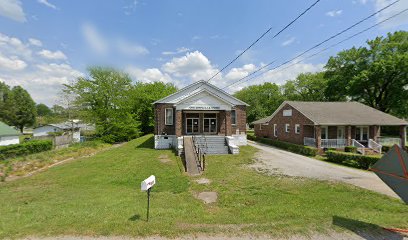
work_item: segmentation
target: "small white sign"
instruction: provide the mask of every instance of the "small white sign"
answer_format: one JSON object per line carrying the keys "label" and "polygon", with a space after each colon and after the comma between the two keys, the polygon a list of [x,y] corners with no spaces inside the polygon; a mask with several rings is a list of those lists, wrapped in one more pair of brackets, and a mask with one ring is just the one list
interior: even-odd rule
{"label": "small white sign", "polygon": [[142,191],[146,191],[155,185],[156,181],[156,179],[154,175],[152,175],[146,179],[145,180],[141,182],[141,189]]}

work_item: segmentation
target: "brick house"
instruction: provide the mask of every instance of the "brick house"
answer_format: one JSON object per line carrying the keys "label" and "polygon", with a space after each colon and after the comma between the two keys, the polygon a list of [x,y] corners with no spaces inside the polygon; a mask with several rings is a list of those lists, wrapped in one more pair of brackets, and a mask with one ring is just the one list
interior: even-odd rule
{"label": "brick house", "polygon": [[237,146],[246,144],[246,107],[249,105],[209,83],[205,81],[198,81],[182,89],[177,92],[155,102],[154,101],[155,125],[155,149],[176,148],[183,148],[183,136],[188,136],[192,135],[199,136],[220,136],[229,137],[228,142]]}
{"label": "brick house", "polygon": [[[346,146],[354,146],[363,152],[365,148],[370,148],[380,153],[381,145],[386,145],[397,144],[401,146],[406,146],[406,128],[408,124],[405,120],[400,119],[360,103],[356,102],[314,102],[284,101],[271,116],[253,122],[256,136],[279,140],[302,145],[313,146],[320,149],[327,148],[343,148]],[[381,126],[392,126],[399,127],[399,138],[387,138],[381,136]]]}

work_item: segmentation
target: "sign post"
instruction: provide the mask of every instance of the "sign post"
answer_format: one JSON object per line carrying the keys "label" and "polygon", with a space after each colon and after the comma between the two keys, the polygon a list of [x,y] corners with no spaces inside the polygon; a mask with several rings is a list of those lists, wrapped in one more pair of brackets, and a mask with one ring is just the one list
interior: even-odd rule
{"label": "sign post", "polygon": [[143,191],[147,191],[147,222],[149,221],[149,217],[150,201],[150,193],[153,186],[155,185],[156,181],[155,177],[156,176],[152,175],[146,179],[145,180],[141,182],[141,190]]}

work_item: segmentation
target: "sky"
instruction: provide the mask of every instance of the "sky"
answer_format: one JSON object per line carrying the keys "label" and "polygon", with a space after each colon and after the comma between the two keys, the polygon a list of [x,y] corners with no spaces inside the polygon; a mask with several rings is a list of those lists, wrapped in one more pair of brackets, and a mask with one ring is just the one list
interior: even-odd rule
{"label": "sky", "polygon": [[[209,82],[231,93],[250,85],[268,82],[283,84],[288,80],[294,79],[299,73],[322,71],[329,57],[338,52],[353,47],[365,46],[367,40],[399,30],[408,30],[408,16],[407,12],[310,59],[296,59],[297,64],[282,70],[278,69],[271,71],[263,70],[257,78],[231,86],[227,86],[272,61],[276,61],[272,67],[291,59],[300,53],[375,12],[393,1],[389,0],[322,0],[290,27],[273,39],[275,34],[316,0],[221,0],[180,0],[174,1],[158,0],[0,0],[0,81],[12,86],[20,85],[27,89],[36,102],[49,105],[58,104],[62,84],[71,82],[77,78],[87,76],[87,68],[93,66],[105,66],[114,67],[129,74],[133,81],[151,82],[156,81],[170,82],[180,88],[199,80],[207,80],[221,69],[246,48],[271,26],[271,31],[255,45],[230,66]],[[408,7],[408,0],[402,0],[393,6],[322,46],[329,46],[390,16]]]}

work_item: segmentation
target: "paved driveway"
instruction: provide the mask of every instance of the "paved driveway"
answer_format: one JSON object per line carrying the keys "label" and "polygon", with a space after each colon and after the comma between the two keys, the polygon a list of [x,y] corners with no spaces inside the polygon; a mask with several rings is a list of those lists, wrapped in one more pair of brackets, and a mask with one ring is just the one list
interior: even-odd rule
{"label": "paved driveway", "polygon": [[389,196],[398,198],[398,196],[372,172],[346,167],[314,159],[293,153],[282,150],[266,145],[251,141],[248,141],[248,144],[261,150],[256,154],[256,162],[251,166],[257,169],[267,171],[272,174],[300,177],[312,178],[322,180],[340,181],[370,190],[378,192]]}

